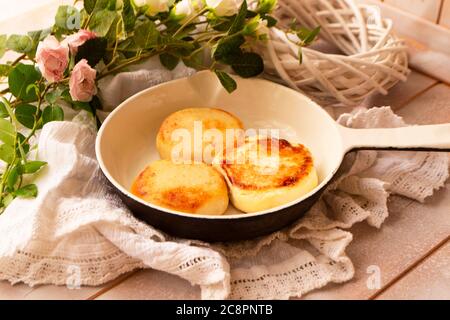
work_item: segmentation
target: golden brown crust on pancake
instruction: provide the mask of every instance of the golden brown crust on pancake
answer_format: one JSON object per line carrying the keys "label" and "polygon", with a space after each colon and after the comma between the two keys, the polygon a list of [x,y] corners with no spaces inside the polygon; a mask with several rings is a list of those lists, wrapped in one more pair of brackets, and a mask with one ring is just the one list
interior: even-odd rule
{"label": "golden brown crust on pancake", "polygon": [[226,174],[229,181],[233,186],[248,190],[266,190],[284,187],[289,187],[294,185],[310,174],[313,169],[313,160],[309,150],[302,145],[293,145],[287,141],[282,139],[278,140],[274,139],[260,138],[257,143],[261,149],[267,147],[267,155],[272,156],[271,143],[278,143],[279,155],[279,166],[277,171],[272,174],[261,175],[260,169],[248,160],[246,155],[245,162],[241,164],[227,163],[226,158],[221,162],[220,166]]}
{"label": "golden brown crust on pancake", "polygon": [[131,188],[131,193],[146,201],[167,208],[178,211],[190,213],[221,214],[225,211],[228,203],[228,192],[226,184],[222,177],[216,170],[209,166],[204,164],[175,164],[169,161],[163,160],[159,160],[149,165],[138,175]]}
{"label": "golden brown crust on pancake", "polygon": [[160,200],[163,205],[172,208],[172,209],[187,212],[193,212],[198,209],[207,201],[211,199],[211,194],[207,192],[201,188],[195,187],[178,187],[169,189],[162,192]]}

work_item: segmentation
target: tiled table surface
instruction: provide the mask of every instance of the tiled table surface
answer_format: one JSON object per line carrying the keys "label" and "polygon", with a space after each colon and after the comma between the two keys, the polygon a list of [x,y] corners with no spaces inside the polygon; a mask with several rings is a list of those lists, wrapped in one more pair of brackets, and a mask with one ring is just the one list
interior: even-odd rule
{"label": "tiled table surface", "polygon": [[[306,294],[302,299],[450,299],[450,180],[445,186],[422,204],[405,198],[397,197],[390,198],[390,215],[379,231],[362,222],[351,229],[354,239],[347,249],[347,253],[352,260],[356,271],[354,279],[344,284],[331,284],[322,289]],[[33,288],[20,284],[13,286],[6,282],[0,282],[0,299],[199,299],[199,289],[192,286],[186,281],[162,272],[151,270],[141,270],[124,275],[117,279],[100,287],[83,287],[79,289],[70,289],[54,286],[40,286]],[[367,102],[367,106],[380,106],[389,105],[410,124],[450,123],[450,86],[414,70],[406,83],[399,84],[391,90],[388,96],[374,96]],[[380,269],[381,280],[379,288],[369,289],[368,282],[372,276],[371,272],[373,265]]]}

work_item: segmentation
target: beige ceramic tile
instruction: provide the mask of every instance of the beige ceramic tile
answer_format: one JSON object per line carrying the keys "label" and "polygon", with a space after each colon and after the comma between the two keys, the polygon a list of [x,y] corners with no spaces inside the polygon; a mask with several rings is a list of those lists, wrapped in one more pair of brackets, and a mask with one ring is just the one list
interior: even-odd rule
{"label": "beige ceramic tile", "polygon": [[439,24],[445,27],[450,28],[450,0],[444,0],[440,17]]}
{"label": "beige ceramic tile", "polygon": [[[450,180],[446,186],[429,199],[424,204],[398,197],[391,197],[389,204],[390,210],[390,215],[379,231],[363,223],[356,225],[352,230],[354,238],[347,251],[355,266],[355,278],[343,285],[329,285],[325,289],[308,294],[305,299],[366,299],[376,294],[380,290],[368,288],[367,283],[372,274],[367,272],[379,267],[381,274],[381,287],[385,286],[450,235],[450,220],[448,216],[450,205]],[[448,86],[440,84],[423,93],[396,112],[404,117],[407,122],[424,124],[450,122],[450,90]]]}
{"label": "beige ceramic tile", "polygon": [[412,71],[408,78],[406,82],[399,82],[397,85],[390,89],[388,95],[375,94],[368,98],[363,104],[363,106],[370,107],[391,106],[394,111],[402,107],[414,98],[419,94],[425,91],[432,86],[438,82],[436,80],[418,72]]}
{"label": "beige ceramic tile", "polygon": [[324,289],[312,292],[303,298],[308,299],[368,299],[380,290],[373,286],[371,281],[376,270],[380,271],[380,288],[382,288],[426,254],[450,234],[450,221],[448,217],[448,209],[450,205],[450,182],[445,188],[439,191],[424,204],[396,197],[394,203],[391,197],[390,215],[379,231],[365,223],[361,223],[352,228],[354,239],[347,249],[347,253],[354,263],[355,271],[355,277],[350,281],[344,284],[336,284],[328,285]]}
{"label": "beige ceramic tile", "polygon": [[406,11],[415,15],[433,22],[437,22],[439,14],[440,5],[442,0],[384,0],[385,3]]}
{"label": "beige ceramic tile", "polygon": [[12,286],[9,282],[5,281],[0,281],[0,300],[15,300],[22,299],[29,293],[34,289],[24,285],[18,285]]}
{"label": "beige ceramic tile", "polygon": [[99,291],[99,288],[89,287],[83,287],[79,289],[70,289],[60,286],[53,286],[49,285],[39,286],[32,288],[23,284],[18,284],[13,286],[8,282],[4,281],[0,281],[0,300],[21,300],[25,299],[40,300],[62,300],[83,299],[87,299]]}
{"label": "beige ceramic tile", "polygon": [[99,296],[97,299],[163,299],[171,300],[180,299],[199,299],[200,295],[199,288],[190,285],[187,281],[175,276],[163,272],[152,270],[142,270],[118,285],[109,291]]}
{"label": "beige ceramic tile", "polygon": [[377,298],[379,299],[426,300],[450,300],[450,242],[447,243],[422,263]]}
{"label": "beige ceramic tile", "polygon": [[101,293],[106,291],[128,278],[133,273],[129,273],[120,276],[114,280],[97,287],[90,287],[86,286],[76,289],[70,289],[64,286],[43,285],[32,287],[30,287],[24,284],[17,284],[13,286],[8,281],[0,281],[0,300],[57,300],[83,300],[95,297]]}
{"label": "beige ceramic tile", "polygon": [[408,106],[397,111],[397,113],[404,118],[407,123],[416,124],[450,123],[450,86],[443,84],[438,84],[418,97],[408,104]]}

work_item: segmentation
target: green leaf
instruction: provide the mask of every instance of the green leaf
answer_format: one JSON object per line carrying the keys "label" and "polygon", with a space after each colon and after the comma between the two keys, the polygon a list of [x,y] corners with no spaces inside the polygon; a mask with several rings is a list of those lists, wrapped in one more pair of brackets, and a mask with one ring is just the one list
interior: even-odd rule
{"label": "green leaf", "polygon": [[52,106],[47,106],[43,111],[42,117],[43,121],[44,125],[45,124],[52,121],[60,121],[64,120],[64,112],[62,108],[56,105],[50,105]]}
{"label": "green leaf", "polygon": [[245,43],[245,38],[241,35],[233,35],[224,37],[219,40],[213,53],[213,56],[216,61],[221,61],[226,63],[228,59],[229,59],[237,55],[240,55],[242,51],[241,52],[240,46]]}
{"label": "green leaf", "polygon": [[138,49],[135,44],[133,40],[133,38],[127,38],[119,43],[118,48],[120,50],[124,50],[137,51]]}
{"label": "green leaf", "polygon": [[30,149],[30,145],[28,143],[24,143],[24,142],[26,139],[24,135],[18,132],[17,135],[17,144],[21,144],[24,152],[26,154],[28,153]]}
{"label": "green leaf", "polygon": [[12,194],[8,194],[3,198],[2,203],[3,207],[7,207],[12,201],[13,199],[14,201],[14,196]]}
{"label": "green leaf", "polygon": [[256,35],[255,32],[258,28],[261,22],[261,17],[258,15],[254,17],[247,22],[243,30],[242,29],[242,34],[245,36],[249,36]]}
{"label": "green leaf", "polygon": [[247,10],[246,18],[253,18],[259,15],[258,14],[258,13],[254,11],[250,10]]}
{"label": "green leaf", "polygon": [[109,9],[112,10],[118,10],[118,9],[123,7],[123,0],[109,0]]}
{"label": "green leaf", "polygon": [[15,131],[14,127],[11,123],[11,122],[2,118],[0,118],[0,140],[9,145],[13,146],[15,142]]}
{"label": "green leaf", "polygon": [[169,70],[173,70],[178,64],[180,60],[179,58],[171,54],[167,53],[161,53],[159,57],[162,65]]}
{"label": "green leaf", "polygon": [[97,11],[106,9],[112,6],[111,5],[112,0],[96,0],[94,11],[94,12]]}
{"label": "green leaf", "polygon": [[277,2],[277,0],[259,0],[257,9],[258,13],[262,14],[266,14],[271,12],[274,8]]}
{"label": "green leaf", "polygon": [[40,41],[42,40],[51,33],[51,28],[47,28],[47,29],[40,30],[28,32],[28,37],[29,35],[32,40],[32,46],[31,50],[27,52],[27,54],[29,57],[33,57],[35,56],[37,47]]}
{"label": "green leaf", "polygon": [[26,102],[34,101],[38,99],[35,91],[33,90],[26,92],[27,87],[31,84],[36,83],[41,77],[40,71],[37,71],[33,65],[27,65],[19,63],[14,68],[9,75],[8,82],[9,88],[12,94],[16,97],[21,99]]}
{"label": "green leaf", "polygon": [[244,0],[237,15],[232,24],[230,28],[229,33],[230,35],[240,31],[241,30],[242,30],[245,24],[248,6],[246,0]]}
{"label": "green leaf", "polygon": [[15,153],[15,149],[11,146],[7,144],[3,144],[1,145],[0,146],[0,159],[9,164],[13,161]]}
{"label": "green leaf", "polygon": [[19,163],[18,165],[14,166],[11,170],[9,174],[6,182],[8,187],[13,190],[18,180],[19,176],[21,172],[21,167]]}
{"label": "green leaf", "polygon": [[95,32],[99,37],[103,37],[107,35],[117,16],[116,12],[105,9],[102,10],[94,12],[91,19],[89,23],[89,27],[91,31]]}
{"label": "green leaf", "polygon": [[134,40],[137,46],[143,49],[146,49],[158,44],[159,33],[154,22],[149,20],[140,24],[135,28],[134,35]]}
{"label": "green leaf", "polygon": [[115,10],[116,8],[116,2],[120,0],[85,0],[83,1],[84,5],[84,8],[88,14],[90,14],[96,11],[97,11],[109,8],[111,10]]}
{"label": "green leaf", "polygon": [[35,84],[33,83],[28,85],[25,92],[27,93],[25,94],[29,94],[30,91],[34,91],[37,97],[39,94],[39,87]]}
{"label": "green leaf", "polygon": [[237,86],[237,84],[234,79],[225,72],[218,70],[214,70],[215,73],[223,87],[227,90],[228,93],[231,93],[236,90]]}
{"label": "green leaf", "polygon": [[61,98],[62,93],[62,89],[61,88],[57,88],[55,89],[50,91],[45,94],[45,99],[49,104],[53,104],[54,103],[60,98]]}
{"label": "green leaf", "polygon": [[7,64],[0,64],[0,77],[3,77],[8,76],[9,72],[12,70],[12,66]]}
{"label": "green leaf", "polygon": [[264,18],[267,22],[267,27],[272,28],[270,27],[274,27],[278,22],[278,20],[272,16],[268,15],[264,15],[263,20]]}
{"label": "green leaf", "polygon": [[15,191],[14,194],[15,195],[19,197],[26,198],[31,198],[36,197],[38,193],[38,189],[36,185],[34,184],[29,184]]}
{"label": "green leaf", "polygon": [[248,78],[256,76],[260,74],[264,71],[264,64],[263,60],[260,55],[252,52],[246,52],[239,56],[236,56],[235,60],[231,64],[234,71],[241,77]]}
{"label": "green leaf", "polygon": [[12,70],[12,66],[7,64],[0,64],[0,77],[4,77],[8,76],[9,72]]}
{"label": "green leaf", "polygon": [[210,21],[211,26],[214,30],[224,32],[229,30],[234,21],[233,17],[232,16],[230,17],[220,17],[219,19],[213,20]]}
{"label": "green leaf", "polygon": [[28,104],[19,104],[15,109],[15,116],[19,123],[28,128],[31,129],[33,128],[36,121],[36,114],[37,110],[36,106],[35,106]]}
{"label": "green leaf", "polygon": [[21,53],[26,53],[32,50],[33,48],[33,42],[31,37],[27,35],[20,35],[14,34],[9,36],[7,41],[6,43],[6,47],[11,50]]}
{"label": "green leaf", "polygon": [[0,59],[5,54],[7,47],[6,49],[7,35],[0,35]]}
{"label": "green leaf", "polygon": [[190,67],[194,69],[197,69],[205,65],[204,59],[205,59],[203,52],[199,51],[195,53],[194,53],[191,57],[183,59],[183,63],[188,67]]}
{"label": "green leaf", "polygon": [[178,39],[168,36],[162,36],[162,35],[158,37],[158,44],[162,46],[164,46],[169,50],[179,50],[177,51],[181,54],[186,52],[183,51],[189,52],[187,54],[188,56],[191,52],[191,51],[198,48],[195,44],[191,42],[194,39],[184,39],[182,40]]}
{"label": "green leaf", "polygon": [[81,18],[80,13],[77,8],[67,5],[61,5],[63,6],[59,6],[55,17],[55,25],[60,28],[66,30],[70,30],[79,29],[80,27],[80,20]]}
{"label": "green leaf", "polygon": [[129,32],[133,31],[135,24],[136,20],[136,16],[135,15],[134,10],[130,2],[130,0],[124,0],[123,2],[122,17],[124,25],[125,31]]}
{"label": "green leaf", "polygon": [[62,91],[61,96],[62,99],[67,102],[71,104],[73,103],[73,101],[70,95],[70,90],[71,89],[67,88],[66,89]]}
{"label": "green leaf", "polygon": [[313,42],[317,35],[319,34],[320,30],[320,26],[312,30],[310,30],[306,28],[303,27],[298,30],[297,29],[297,34],[300,39],[302,40],[305,45],[307,45]]}
{"label": "green leaf", "polygon": [[42,161],[30,161],[28,162],[22,166],[22,173],[28,174],[32,174],[38,171],[44,166],[47,164],[46,162]]}
{"label": "green leaf", "polygon": [[70,95],[69,89],[65,89],[61,94],[61,97],[63,101],[65,101],[71,105],[75,110],[84,110],[94,115],[95,111],[91,105],[91,103],[95,103],[93,102],[98,100],[97,96],[94,96],[90,103],[86,102],[77,101],[73,101]]}
{"label": "green leaf", "polygon": [[9,114],[4,103],[2,102],[0,102],[0,118],[5,118],[9,116]]}
{"label": "green leaf", "polygon": [[107,38],[109,44],[110,43],[115,43],[116,39],[121,40],[121,39],[125,39],[125,34],[123,29],[124,27],[122,19],[119,12],[116,16],[115,20],[113,22],[111,27],[105,37]]}
{"label": "green leaf", "polygon": [[91,14],[94,10],[97,0],[85,0],[83,1],[84,5],[84,8],[88,14]]}
{"label": "green leaf", "polygon": [[73,108],[76,110],[84,110],[90,113],[93,113],[91,105],[87,102],[75,101],[73,101]]}
{"label": "green leaf", "polygon": [[79,47],[75,59],[75,63],[83,59],[86,59],[91,67],[95,67],[101,60],[105,54],[107,46],[107,42],[106,38],[102,37],[87,40],[84,44]]}

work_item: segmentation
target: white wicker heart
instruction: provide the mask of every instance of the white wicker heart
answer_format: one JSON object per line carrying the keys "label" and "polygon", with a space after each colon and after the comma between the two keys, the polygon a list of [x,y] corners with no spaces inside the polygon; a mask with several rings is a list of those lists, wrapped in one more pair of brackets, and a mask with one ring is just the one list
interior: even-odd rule
{"label": "white wicker heart", "polygon": [[280,29],[272,28],[270,35],[271,39],[263,51],[266,67],[266,76],[272,80],[281,79],[286,85],[303,92],[323,105],[331,105],[342,104],[351,106],[359,104],[365,98],[375,92],[384,94],[399,81],[405,81],[409,72],[406,48],[402,41],[392,34],[392,21],[382,18],[377,7],[357,4],[352,0],[278,0],[279,6],[276,14],[281,26],[286,26],[292,22],[293,18],[302,26],[310,28],[321,26],[320,38],[338,48],[343,54],[333,54],[321,52],[310,48],[302,48],[303,63],[299,65],[299,47],[293,39]]}

